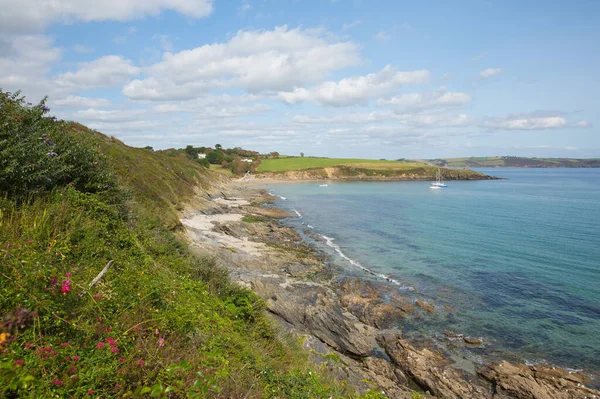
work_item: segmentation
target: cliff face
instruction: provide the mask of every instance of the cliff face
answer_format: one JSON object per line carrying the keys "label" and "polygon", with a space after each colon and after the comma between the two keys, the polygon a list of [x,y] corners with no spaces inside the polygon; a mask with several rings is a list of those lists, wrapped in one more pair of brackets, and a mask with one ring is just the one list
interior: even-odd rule
{"label": "cliff face", "polygon": [[[376,169],[358,168],[347,166],[333,166],[335,167],[318,168],[303,170],[296,170],[281,172],[268,172],[258,173],[255,177],[280,180],[321,180],[328,179],[332,180],[365,181],[388,181],[435,180],[437,168],[426,166],[409,169]],[[478,172],[466,169],[446,169],[444,168],[440,170],[445,180],[491,180],[495,178]]]}

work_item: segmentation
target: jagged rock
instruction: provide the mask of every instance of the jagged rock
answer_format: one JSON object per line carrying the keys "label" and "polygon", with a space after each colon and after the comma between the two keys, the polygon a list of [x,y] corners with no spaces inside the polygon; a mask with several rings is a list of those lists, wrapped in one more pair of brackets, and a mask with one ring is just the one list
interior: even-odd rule
{"label": "jagged rock", "polygon": [[344,311],[339,305],[333,292],[323,285],[297,282],[288,282],[282,278],[272,281],[264,278],[260,280],[253,281],[253,290],[266,300],[267,309],[294,326],[299,330],[312,334],[339,352],[361,357],[370,355],[376,345],[373,328],[362,323],[349,313]]}
{"label": "jagged rock", "polygon": [[500,395],[508,395],[520,399],[585,399],[600,398],[600,392],[586,387],[582,384],[587,382],[587,377],[581,373],[572,373],[565,370],[541,365],[529,366],[522,364],[514,364],[503,361],[489,366],[482,366],[477,370],[478,374],[495,384],[496,391]]}
{"label": "jagged rock", "polygon": [[399,307],[391,303],[386,303],[382,300],[380,291],[369,282],[358,280],[360,279],[348,279],[341,284],[338,288],[340,295],[340,304],[364,323],[377,328],[384,329],[393,326],[399,319],[404,317],[406,312]]}
{"label": "jagged rock", "polygon": [[466,337],[463,337],[464,342],[468,343],[466,344],[476,345],[480,345],[484,342],[483,341],[481,338],[471,337],[464,336]]}
{"label": "jagged rock", "polygon": [[471,398],[483,399],[492,397],[491,390],[487,387],[482,386],[469,381],[467,376],[462,372],[450,366],[451,362],[440,353],[427,348],[419,349],[412,346],[397,334],[383,334],[378,340],[394,364],[415,381],[423,390],[431,392],[436,397],[446,399],[464,399]]}

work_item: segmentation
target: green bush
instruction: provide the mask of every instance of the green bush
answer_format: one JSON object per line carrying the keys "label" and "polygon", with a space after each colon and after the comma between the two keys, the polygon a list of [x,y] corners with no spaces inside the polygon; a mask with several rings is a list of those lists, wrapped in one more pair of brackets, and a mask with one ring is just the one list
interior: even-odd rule
{"label": "green bush", "polygon": [[49,110],[45,104],[46,98],[35,106],[27,103],[19,92],[13,93],[0,91],[0,190],[11,196],[22,196],[63,186],[70,185],[81,191],[94,192],[109,188],[113,183],[110,173],[104,166],[105,158],[98,153],[90,142],[66,133],[64,122],[58,121],[53,117],[45,116]]}

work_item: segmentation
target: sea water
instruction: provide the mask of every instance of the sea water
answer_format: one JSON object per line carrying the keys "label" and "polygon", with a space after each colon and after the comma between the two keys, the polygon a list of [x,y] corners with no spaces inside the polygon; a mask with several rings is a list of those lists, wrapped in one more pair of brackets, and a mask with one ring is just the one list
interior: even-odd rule
{"label": "sea water", "polygon": [[507,179],[491,181],[449,181],[447,189],[429,190],[429,182],[334,182],[325,187],[313,182],[290,184],[274,184],[266,187],[279,197],[276,205],[290,210],[294,217],[285,221],[300,231],[308,230],[324,238],[320,248],[329,250],[337,267],[351,274],[373,279],[386,275],[403,295],[412,289],[419,295],[436,303],[440,311],[426,317],[399,322],[399,326],[407,335],[441,337],[447,331],[485,338],[485,349],[471,351],[475,360],[479,355],[533,363],[544,362],[565,367],[585,369],[595,374],[600,370],[600,169],[506,169],[493,168],[479,171]]}

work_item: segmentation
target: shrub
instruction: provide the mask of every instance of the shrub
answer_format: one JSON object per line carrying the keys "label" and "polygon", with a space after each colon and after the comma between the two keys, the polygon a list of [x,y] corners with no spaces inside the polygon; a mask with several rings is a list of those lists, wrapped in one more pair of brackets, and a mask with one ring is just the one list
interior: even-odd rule
{"label": "shrub", "polygon": [[0,190],[11,196],[23,197],[28,194],[49,190],[56,187],[70,185],[83,192],[94,192],[108,189],[113,183],[109,170],[105,165],[105,158],[97,152],[93,144],[84,138],[71,135],[66,132],[64,122],[58,121],[53,117],[46,116],[49,111],[45,104],[46,98],[42,99],[38,105],[27,104],[19,92],[13,93],[0,91]]}

